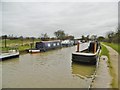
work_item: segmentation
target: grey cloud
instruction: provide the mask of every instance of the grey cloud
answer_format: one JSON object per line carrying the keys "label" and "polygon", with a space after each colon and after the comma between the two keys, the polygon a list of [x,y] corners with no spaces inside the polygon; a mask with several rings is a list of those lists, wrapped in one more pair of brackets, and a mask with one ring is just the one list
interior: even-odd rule
{"label": "grey cloud", "polygon": [[42,33],[47,33],[51,36],[53,36],[53,32],[54,32],[59,29],[61,29],[65,30],[65,32],[69,34],[73,34],[76,37],[78,37],[84,34],[93,34],[102,35],[106,32],[110,30],[116,30],[117,24],[117,13],[118,15],[117,8],[117,3],[96,3],[94,2],[90,3],[88,2],[84,3],[80,2],[76,3],[75,2],[71,3],[65,2],[61,3],[51,2],[44,3],[40,2],[39,3],[35,2],[30,2],[32,3],[27,2],[21,3],[14,3],[5,2],[7,3],[3,3],[3,34],[11,34],[29,36],[38,36]]}

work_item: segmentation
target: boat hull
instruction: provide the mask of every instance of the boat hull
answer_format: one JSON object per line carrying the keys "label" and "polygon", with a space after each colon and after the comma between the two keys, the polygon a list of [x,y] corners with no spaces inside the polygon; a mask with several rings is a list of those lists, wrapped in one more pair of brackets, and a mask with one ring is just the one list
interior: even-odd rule
{"label": "boat hull", "polygon": [[96,64],[98,57],[97,55],[84,55],[76,54],[72,54],[72,61],[84,63],[92,64]]}
{"label": "boat hull", "polygon": [[38,53],[42,51],[39,50],[29,50],[29,53]]}
{"label": "boat hull", "polygon": [[99,56],[100,50],[101,48],[100,43],[96,42],[90,42],[87,48],[88,49],[85,49],[79,52],[79,49],[77,52],[73,52],[72,55],[72,61],[82,62],[83,63],[96,64]]}
{"label": "boat hull", "polygon": [[19,57],[19,52],[15,53],[11,53],[8,55],[4,55],[0,56],[0,61],[1,61],[9,59],[15,58]]}

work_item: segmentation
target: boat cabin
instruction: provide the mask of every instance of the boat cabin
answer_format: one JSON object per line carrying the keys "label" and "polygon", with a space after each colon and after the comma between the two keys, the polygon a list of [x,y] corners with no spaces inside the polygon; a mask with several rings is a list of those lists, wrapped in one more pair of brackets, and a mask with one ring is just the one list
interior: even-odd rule
{"label": "boat cabin", "polygon": [[61,43],[63,47],[67,47],[72,46],[74,45],[74,41],[72,40],[63,40]]}
{"label": "boat cabin", "polygon": [[46,51],[52,49],[60,48],[61,47],[61,43],[60,40],[55,40],[57,41],[46,41],[36,42],[36,44],[35,48],[42,51]]}

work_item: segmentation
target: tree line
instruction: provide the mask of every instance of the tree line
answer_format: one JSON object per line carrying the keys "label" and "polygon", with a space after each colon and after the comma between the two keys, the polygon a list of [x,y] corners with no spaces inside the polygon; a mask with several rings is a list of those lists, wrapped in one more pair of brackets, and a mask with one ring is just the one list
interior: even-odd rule
{"label": "tree line", "polygon": [[52,40],[59,40],[57,39],[61,40],[70,39],[74,39],[74,36],[73,35],[69,35],[64,32],[64,30],[60,30],[56,31],[53,33],[55,37],[51,37],[46,33],[42,33],[38,38],[36,37],[25,37],[21,36],[17,37],[19,36],[8,35],[4,35],[0,37],[0,38],[5,39],[11,39],[9,40],[19,39],[23,40],[24,39],[39,39],[43,41]]}
{"label": "tree line", "polygon": [[113,31],[108,32],[105,37],[101,36],[97,38],[100,42],[101,41],[112,43],[116,43],[120,44],[120,29],[117,29],[117,30],[113,32]]}
{"label": "tree line", "polygon": [[107,34],[107,38],[106,41],[110,43],[113,43],[111,42],[115,43],[119,43],[120,45],[120,29],[118,29],[118,30],[114,32],[110,32]]}
{"label": "tree line", "polygon": [[47,33],[41,34],[40,39],[42,40],[46,40],[44,41],[49,40],[58,40],[59,39],[60,40],[71,39],[71,40],[75,38],[73,37],[75,36],[71,35],[66,34],[63,30],[59,30],[54,32],[55,37],[50,38]]}
{"label": "tree line", "polygon": [[[46,33],[43,33],[39,36],[41,37],[35,38],[37,37],[25,37],[21,36],[17,37],[18,36],[8,35],[9,36],[5,35],[1,36],[0,38],[4,40],[5,40],[5,47],[6,45],[6,40],[8,39],[12,40],[16,39],[20,39],[22,41],[25,39],[32,40],[34,43],[34,39],[39,39],[43,41],[54,40],[59,40],[57,39],[61,40],[65,40],[68,39],[73,40],[74,38],[74,36],[73,35],[69,35],[64,32],[64,30],[58,30],[53,33],[55,36],[56,37],[48,37],[50,36]],[[87,42],[85,41],[94,40],[103,41],[111,43],[119,43],[120,45],[120,29],[117,29],[115,32],[111,31],[107,33],[105,37],[101,36],[97,37],[97,35],[92,35],[90,38],[90,35],[84,36],[85,35],[80,36],[82,37],[77,39],[80,40]]]}

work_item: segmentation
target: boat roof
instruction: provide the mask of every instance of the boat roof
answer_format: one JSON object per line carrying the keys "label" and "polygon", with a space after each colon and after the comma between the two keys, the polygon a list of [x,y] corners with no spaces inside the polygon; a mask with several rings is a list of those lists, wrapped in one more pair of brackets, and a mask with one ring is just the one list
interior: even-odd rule
{"label": "boat roof", "polygon": [[[60,42],[60,40],[54,40],[50,41],[39,41],[44,43],[51,42]],[[39,43],[38,41],[37,43]]]}
{"label": "boat roof", "polygon": [[100,48],[98,48],[98,50],[94,53],[90,53],[78,52],[74,52],[71,54],[81,55],[88,56],[92,56],[97,55],[98,51],[99,53]]}

